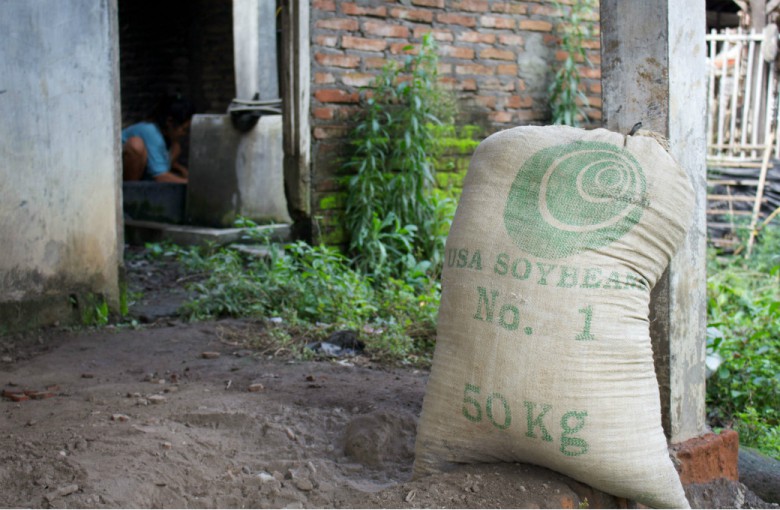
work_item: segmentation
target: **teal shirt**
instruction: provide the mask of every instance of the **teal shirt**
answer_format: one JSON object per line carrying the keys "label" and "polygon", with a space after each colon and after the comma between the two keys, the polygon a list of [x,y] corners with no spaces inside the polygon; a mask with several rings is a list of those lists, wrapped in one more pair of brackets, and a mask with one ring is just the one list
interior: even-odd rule
{"label": "teal shirt", "polygon": [[168,172],[170,169],[170,163],[169,152],[163,136],[157,125],[151,122],[140,122],[127,127],[122,130],[122,144],[123,146],[130,137],[140,137],[144,142],[147,152],[147,164],[144,178],[152,178],[158,175]]}

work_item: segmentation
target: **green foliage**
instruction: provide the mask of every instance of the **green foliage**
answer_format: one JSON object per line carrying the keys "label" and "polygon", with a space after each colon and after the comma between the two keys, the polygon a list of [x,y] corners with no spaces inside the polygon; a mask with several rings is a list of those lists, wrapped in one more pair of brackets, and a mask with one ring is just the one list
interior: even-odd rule
{"label": "green foliage", "polygon": [[[587,121],[588,117],[585,110],[589,105],[588,97],[579,89],[581,79],[578,67],[578,62],[583,62],[592,67],[582,43],[592,37],[592,24],[590,15],[594,9],[594,0],[574,0],[570,7],[565,23],[560,23],[557,28],[558,34],[561,40],[561,50],[566,52],[567,56],[555,74],[549,90],[553,124],[561,124],[573,126],[578,126],[581,118]],[[555,0],[554,4],[559,11],[565,12],[565,7],[562,2]],[[576,102],[579,98],[581,105]]]}
{"label": "green foliage", "polygon": [[[312,247],[301,241],[285,245],[270,244],[268,258],[246,258],[234,249],[224,248],[209,253],[193,248],[180,250],[179,258],[192,270],[209,274],[208,278],[191,286],[197,296],[183,308],[184,315],[196,320],[223,316],[248,317],[281,317],[286,324],[304,331],[317,330],[319,335],[341,329],[352,329],[359,332],[371,355],[394,359],[413,359],[428,354],[420,351],[433,336],[439,296],[439,286],[426,275],[424,265],[411,267],[402,279],[389,278],[376,282],[351,267],[350,260],[333,248],[325,246]],[[298,355],[305,355],[302,343]],[[298,335],[309,338],[309,333]]]}
{"label": "green foliage", "polygon": [[721,357],[722,363],[708,380],[707,391],[710,419],[717,425],[734,427],[740,434],[740,442],[760,449],[780,460],[780,328],[780,229],[776,227],[764,231],[753,255],[749,261],[737,256],[719,257],[712,251],[709,258],[708,299],[708,315],[710,323],[707,353]]}
{"label": "green foliage", "polygon": [[78,310],[82,325],[87,326],[103,326],[109,323],[110,311],[107,301],[104,296],[97,294],[85,294],[78,297],[74,296],[71,297],[71,302]]}
{"label": "green foliage", "polygon": [[435,253],[443,244],[443,239],[431,239],[438,234],[445,219],[439,216],[445,206],[439,203],[434,195],[434,157],[437,152],[437,125],[452,125],[454,114],[453,98],[438,83],[436,44],[430,35],[425,35],[417,55],[408,55],[403,65],[391,61],[371,85],[372,95],[366,100],[364,117],[359,121],[353,132],[353,153],[344,168],[354,175],[349,178],[345,209],[345,225],[350,236],[349,251],[358,270],[375,277],[398,275],[417,265],[417,260],[430,260],[436,257]]}

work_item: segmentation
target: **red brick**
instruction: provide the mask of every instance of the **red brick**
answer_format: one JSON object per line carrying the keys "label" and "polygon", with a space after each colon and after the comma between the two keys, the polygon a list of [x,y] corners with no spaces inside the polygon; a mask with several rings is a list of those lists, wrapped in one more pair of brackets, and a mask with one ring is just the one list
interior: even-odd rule
{"label": "red brick", "polygon": [[334,107],[335,118],[341,120],[352,120],[363,111],[362,107],[358,105],[346,104],[342,104]]}
{"label": "red brick", "polygon": [[420,49],[419,45],[411,45],[405,42],[397,43],[391,44],[390,49],[391,53],[396,55],[399,54],[408,54],[417,55]]}
{"label": "red brick", "polygon": [[516,76],[519,70],[518,65],[514,64],[502,64],[497,66],[496,74],[501,75],[507,75]]}
{"label": "red brick", "polygon": [[342,36],[342,47],[348,49],[352,49],[364,51],[383,51],[387,46],[387,41],[380,39],[371,39],[348,36]]}
{"label": "red brick", "polygon": [[487,12],[489,9],[489,3],[485,0],[460,0],[462,1],[453,2],[452,7],[454,10],[458,10],[476,12]]}
{"label": "red brick", "polygon": [[515,95],[508,98],[506,102],[506,106],[510,108],[530,108],[533,104],[533,98],[529,96],[519,96]]}
{"label": "red brick", "polygon": [[600,96],[587,96],[589,101],[589,105],[592,107],[597,108],[601,108],[602,106],[602,100]]}
{"label": "red brick", "polygon": [[461,65],[457,65],[455,70],[456,74],[468,74],[487,75],[491,75],[495,72],[494,68],[486,66],[479,64],[463,64]]}
{"label": "red brick", "polygon": [[504,50],[493,48],[488,48],[481,51],[479,55],[481,59],[503,60],[512,61],[516,59],[516,55],[513,51],[509,50]]}
{"label": "red brick", "polygon": [[445,4],[445,0],[412,0],[412,4],[418,6],[424,7],[439,8],[444,8]]}
{"label": "red brick", "polygon": [[[557,50],[555,54],[555,59],[558,61],[564,61],[569,57],[569,53],[565,51],[561,50]],[[585,61],[584,60],[582,56],[577,54],[574,55],[574,60],[581,63]]]}
{"label": "red brick", "polygon": [[330,120],[334,118],[334,109],[329,107],[317,107],[312,109],[312,113],[315,118],[321,120]]}
{"label": "red brick", "polygon": [[510,46],[523,46],[524,42],[524,38],[522,36],[513,34],[501,34],[498,38],[500,44]]}
{"label": "red brick", "polygon": [[483,107],[494,109],[496,104],[496,96],[478,96],[474,98],[475,103]]}
{"label": "red brick", "polygon": [[491,112],[488,116],[489,120],[496,123],[510,123],[512,120],[512,114],[508,112],[499,111],[497,112]]}
{"label": "red brick", "polygon": [[[599,21],[599,9],[595,9],[590,12],[585,12],[582,17],[583,19],[595,22]],[[596,27],[596,32],[598,29],[598,27]]]}
{"label": "red brick", "polygon": [[335,83],[335,78],[333,74],[329,73],[320,72],[316,72],[314,76],[314,80],[315,84],[324,84]]}
{"label": "red brick", "polygon": [[601,110],[589,110],[591,109],[587,110],[590,120],[601,120],[602,118],[602,114]]}
{"label": "red brick", "polygon": [[386,58],[376,57],[366,57],[362,60],[366,69],[376,69],[384,67],[387,62]]}
{"label": "red brick", "polygon": [[738,481],[738,449],[739,445],[738,434],[732,430],[725,430],[718,435],[711,433],[691,439],[679,444],[672,445],[671,452],[678,461],[677,466],[681,482],[685,485],[696,483],[706,483],[722,478]]}
{"label": "red brick", "polygon": [[462,91],[477,91],[477,84],[475,79],[461,79],[457,88]]}
{"label": "red brick", "polygon": [[495,34],[482,33],[478,32],[463,32],[458,34],[457,39],[459,41],[465,42],[478,43],[493,44],[496,40]]}
{"label": "red brick", "polygon": [[591,84],[589,88],[592,93],[597,94],[601,94],[602,90],[601,84],[600,82],[596,82]]}
{"label": "red brick", "polygon": [[454,77],[448,76],[441,77],[441,75],[438,79],[438,83],[444,88],[448,90],[452,90],[455,89],[458,83]]}
{"label": "red brick", "polygon": [[600,39],[597,39],[593,38],[595,39],[590,39],[582,41],[582,45],[584,48],[591,49],[600,49]]}
{"label": "red brick", "polygon": [[360,58],[358,56],[315,53],[315,60],[321,65],[348,68],[354,68],[358,66],[360,62]]}
{"label": "red brick", "polygon": [[553,6],[549,5],[535,5],[531,7],[530,12],[531,15],[536,15],[552,17],[561,18],[565,17],[564,13],[557,9]]}
{"label": "red brick", "polygon": [[495,78],[487,78],[489,79],[482,80],[479,84],[480,89],[489,90],[497,90],[506,92],[510,92],[515,90],[515,85],[514,81],[501,81]]}
{"label": "red brick", "polygon": [[329,35],[327,36],[321,35],[314,38],[317,45],[328,47],[335,47],[338,41],[338,37],[334,35]]}
{"label": "red brick", "polygon": [[448,63],[439,63],[437,67],[437,70],[439,75],[443,75],[452,74],[453,72],[453,65]]}
{"label": "red brick", "polygon": [[518,110],[513,114],[517,122],[532,122],[536,121],[549,120],[549,119],[546,113],[542,111],[530,110]]}
{"label": "red brick", "polygon": [[22,391],[12,391],[7,389],[2,391],[2,396],[15,402],[19,402],[29,400],[30,397]]}
{"label": "red brick", "polygon": [[515,20],[511,18],[504,17],[490,16],[482,16],[480,19],[480,25],[485,28],[508,29],[514,29],[516,26]]}
{"label": "red brick", "polygon": [[595,67],[593,68],[586,66],[578,66],[578,70],[580,74],[580,76],[584,78],[599,79],[601,78],[601,73],[600,68]]}
{"label": "red brick", "polygon": [[331,12],[336,10],[335,0],[314,0],[312,4],[312,8],[316,10],[325,11],[329,11]]}
{"label": "red brick", "polygon": [[409,30],[406,26],[396,25],[372,21],[368,21],[363,24],[363,31],[365,35],[371,35],[384,37],[401,38],[409,38]]}
{"label": "red brick", "polygon": [[436,29],[428,27],[416,27],[414,30],[414,38],[422,38],[426,34],[430,33],[434,39],[438,41],[449,42],[453,41],[454,37],[451,31],[447,29]]}
{"label": "red brick", "polygon": [[519,21],[519,29],[522,30],[534,31],[549,32],[552,30],[553,26],[550,22],[542,20],[532,20],[527,19]]}
{"label": "red brick", "polygon": [[346,137],[349,132],[349,128],[344,126],[325,126],[321,127],[315,127],[313,132],[314,138],[319,139],[342,138]]}
{"label": "red brick", "polygon": [[315,23],[315,27],[324,29],[350,31],[356,31],[359,27],[358,21],[353,19],[339,18],[328,18],[319,20]]}
{"label": "red brick", "polygon": [[437,16],[437,21],[441,23],[458,25],[469,27],[475,27],[477,23],[476,17],[472,16],[450,13],[438,13]]}
{"label": "red brick", "polygon": [[340,4],[342,13],[355,16],[364,16],[387,17],[387,9],[383,6],[373,7],[363,6],[353,3],[344,2]]}
{"label": "red brick", "polygon": [[433,15],[432,11],[416,10],[399,8],[391,9],[390,15],[395,18],[418,22],[431,23],[433,20]]}
{"label": "red brick", "polygon": [[456,58],[463,59],[473,60],[475,56],[475,51],[470,48],[459,47],[446,45],[440,47],[440,54],[444,56]]}
{"label": "red brick", "polygon": [[525,15],[527,12],[527,6],[524,4],[510,3],[496,3],[492,5],[491,10],[494,12],[509,14]]}
{"label": "red brick", "polygon": [[322,89],[315,91],[314,95],[315,99],[323,103],[357,103],[359,100],[359,94],[356,92],[352,94],[340,89]]}
{"label": "red brick", "polygon": [[366,73],[348,73],[342,76],[341,81],[346,85],[356,87],[365,87],[371,84],[372,80],[374,79],[375,75]]}

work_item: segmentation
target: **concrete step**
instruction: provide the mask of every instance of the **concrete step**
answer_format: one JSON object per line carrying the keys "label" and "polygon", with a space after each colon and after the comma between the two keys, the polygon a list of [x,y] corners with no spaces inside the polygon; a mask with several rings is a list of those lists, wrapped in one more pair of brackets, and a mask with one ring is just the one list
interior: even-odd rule
{"label": "concrete step", "polygon": [[258,243],[258,236],[268,236],[268,240],[274,242],[288,242],[291,238],[290,224],[274,224],[243,228],[214,228],[173,224],[149,221],[125,219],[125,242],[132,245],[141,245],[151,242],[169,241],[179,245],[189,246],[193,245],[202,246],[210,244],[221,246],[233,243]]}

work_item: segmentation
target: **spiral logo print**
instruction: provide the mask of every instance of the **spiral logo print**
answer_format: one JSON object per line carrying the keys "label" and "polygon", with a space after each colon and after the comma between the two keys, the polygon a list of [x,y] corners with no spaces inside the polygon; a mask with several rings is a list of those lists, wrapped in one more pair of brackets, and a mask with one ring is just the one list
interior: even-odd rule
{"label": "spiral logo print", "polygon": [[599,142],[575,142],[569,144],[550,147],[535,153],[520,169],[511,187],[504,213],[504,224],[509,235],[516,245],[528,253],[544,258],[556,259],[605,246],[622,237],[638,223],[647,204],[645,178],[641,166],[629,152],[611,144]]}

